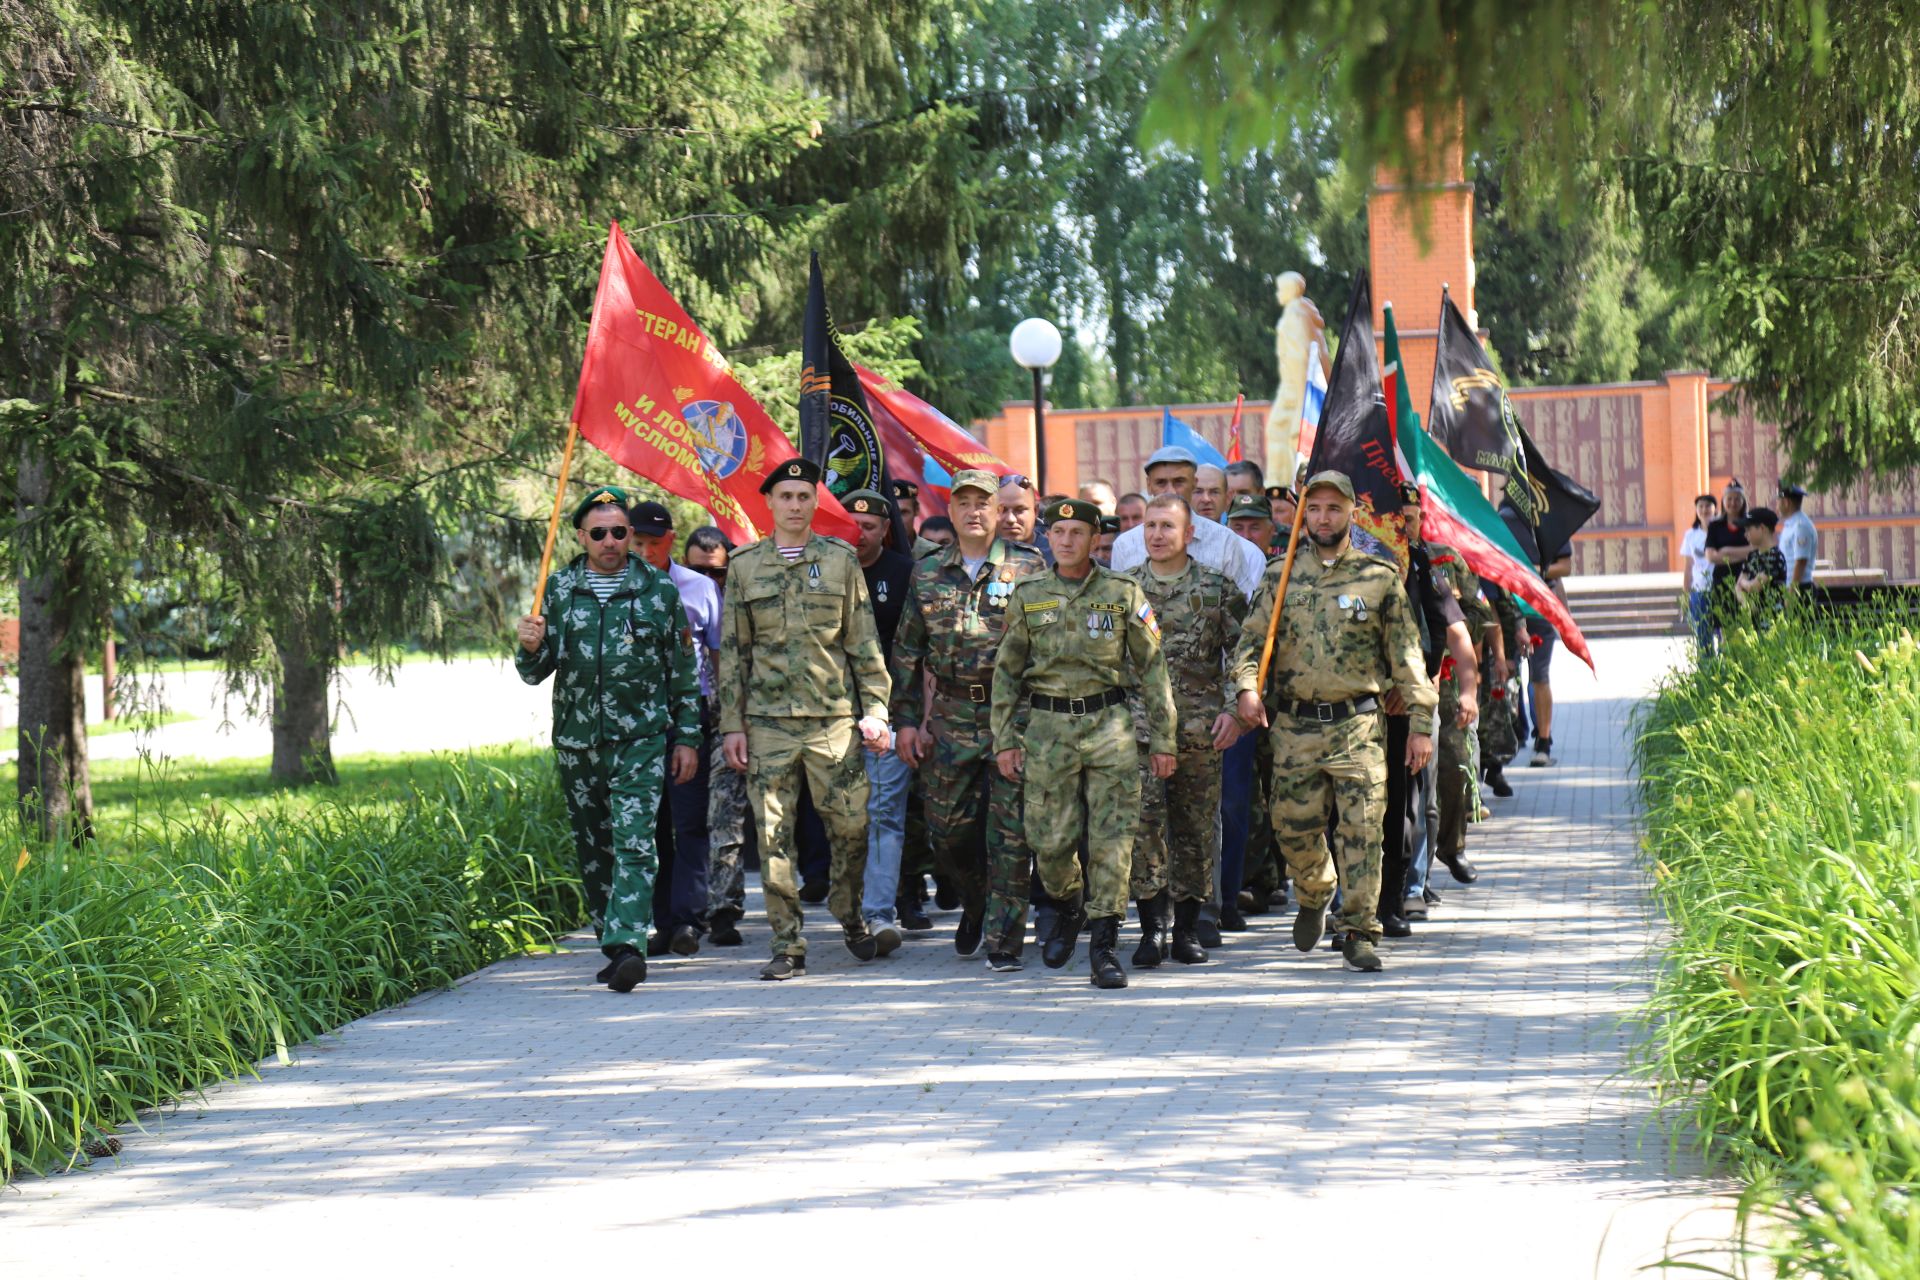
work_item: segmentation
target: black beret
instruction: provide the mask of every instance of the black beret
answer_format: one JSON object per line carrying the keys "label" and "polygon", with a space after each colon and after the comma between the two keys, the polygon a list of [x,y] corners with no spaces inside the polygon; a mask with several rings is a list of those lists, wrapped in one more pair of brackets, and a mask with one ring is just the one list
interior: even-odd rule
{"label": "black beret", "polygon": [[777,465],[760,484],[759,493],[768,494],[774,485],[783,481],[798,481],[818,485],[822,472],[818,465],[804,458],[794,458]]}
{"label": "black beret", "polygon": [[917,497],[918,491],[918,486],[912,482],[904,479],[893,479],[890,485],[890,491],[893,497],[897,499]]}

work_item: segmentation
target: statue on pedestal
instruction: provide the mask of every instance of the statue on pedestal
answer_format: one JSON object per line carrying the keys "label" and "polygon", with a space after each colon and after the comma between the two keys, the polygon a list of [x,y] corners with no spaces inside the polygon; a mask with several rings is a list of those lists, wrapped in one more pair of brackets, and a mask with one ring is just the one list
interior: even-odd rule
{"label": "statue on pedestal", "polygon": [[1269,483],[1291,485],[1295,482],[1297,444],[1308,378],[1308,361],[1316,343],[1323,374],[1329,367],[1324,338],[1325,323],[1315,303],[1305,296],[1305,279],[1299,272],[1286,271],[1276,280],[1276,297],[1283,308],[1275,330],[1275,350],[1280,380],[1267,418],[1264,470]]}

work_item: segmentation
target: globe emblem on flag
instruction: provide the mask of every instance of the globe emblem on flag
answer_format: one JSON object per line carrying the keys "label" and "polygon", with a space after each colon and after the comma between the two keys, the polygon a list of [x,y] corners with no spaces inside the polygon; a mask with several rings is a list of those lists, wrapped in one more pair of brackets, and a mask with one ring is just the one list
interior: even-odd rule
{"label": "globe emblem on flag", "polygon": [[740,467],[746,454],[748,440],[746,428],[730,403],[716,400],[695,400],[682,405],[680,411],[691,431],[693,442],[702,464],[715,478],[726,478]]}

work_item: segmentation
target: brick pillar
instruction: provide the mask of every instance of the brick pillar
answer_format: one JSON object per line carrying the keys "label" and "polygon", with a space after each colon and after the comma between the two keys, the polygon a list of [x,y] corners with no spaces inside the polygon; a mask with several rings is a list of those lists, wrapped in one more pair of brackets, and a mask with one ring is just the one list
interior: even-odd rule
{"label": "brick pillar", "polygon": [[[1426,422],[1437,346],[1437,326],[1442,286],[1449,286],[1452,297],[1470,323],[1479,326],[1474,310],[1473,184],[1465,180],[1461,149],[1456,143],[1442,150],[1430,174],[1410,183],[1383,170],[1378,172],[1368,198],[1369,258],[1376,335],[1382,330],[1386,304],[1393,305],[1408,389],[1415,412]],[[1343,317],[1328,315],[1329,327],[1337,327]]]}
{"label": "brick pillar", "polygon": [[[1712,491],[1708,469],[1709,373],[1694,371],[1673,371],[1662,375],[1667,394],[1668,484],[1672,533],[1669,549],[1670,569],[1682,569],[1679,553],[1680,541],[1693,520],[1693,500],[1698,494]],[[1648,451],[1650,480],[1653,450]]]}

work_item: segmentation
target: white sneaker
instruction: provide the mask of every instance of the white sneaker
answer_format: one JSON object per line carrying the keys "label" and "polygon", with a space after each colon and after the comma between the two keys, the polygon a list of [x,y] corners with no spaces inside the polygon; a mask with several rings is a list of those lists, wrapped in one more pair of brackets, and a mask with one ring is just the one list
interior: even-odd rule
{"label": "white sneaker", "polygon": [[1406,898],[1402,906],[1400,914],[1409,921],[1426,921],[1429,917],[1429,908],[1423,896],[1415,895]]}
{"label": "white sneaker", "polygon": [[1556,766],[1557,760],[1550,754],[1550,743],[1536,740],[1534,751],[1529,763],[1535,768]]}
{"label": "white sneaker", "polygon": [[899,948],[903,940],[903,933],[895,922],[883,920],[869,921],[869,928],[876,944],[877,956],[886,956]]}

